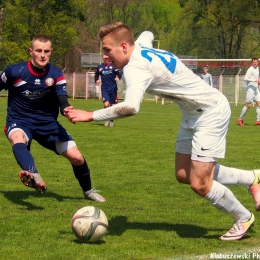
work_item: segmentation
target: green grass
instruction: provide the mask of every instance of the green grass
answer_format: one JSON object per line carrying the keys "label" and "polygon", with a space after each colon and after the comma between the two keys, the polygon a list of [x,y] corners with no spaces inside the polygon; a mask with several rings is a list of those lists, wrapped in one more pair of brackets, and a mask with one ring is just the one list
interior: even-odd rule
{"label": "green grass", "polygon": [[[93,187],[100,189],[107,202],[101,204],[84,200],[68,160],[40,147],[35,141],[31,149],[36,161],[36,165],[48,188],[46,193],[40,194],[33,190],[22,185],[18,177],[20,169],[13,156],[11,147],[3,133],[0,137],[1,156],[0,211],[0,259],[13,260],[35,259],[66,260],[92,260],[178,259],[194,258],[199,255],[201,259],[210,259],[210,253],[231,253],[242,254],[248,252],[259,252],[260,231],[259,213],[255,212],[252,198],[246,189],[240,185],[230,187],[239,200],[249,209],[255,213],[256,219],[255,225],[241,241],[222,241],[218,238],[232,226],[232,217],[219,212],[206,201],[192,192],[189,186],[180,184],[175,180],[174,169],[174,151],[175,141],[179,126],[181,115],[176,105],[167,103],[163,105],[152,102],[143,102],[140,111],[136,116],[115,121],[115,127],[103,127],[103,122],[79,123],[73,125],[61,116],[60,121],[74,138],[79,148],[86,158],[91,169]],[[227,142],[226,159],[220,161],[223,165],[246,169],[259,168],[259,145],[260,127],[254,126],[255,116],[255,108],[250,109],[245,118],[246,127],[239,127],[235,120],[240,113],[242,105],[237,106],[231,105],[232,113]],[[109,223],[109,233],[98,242],[91,244],[79,242],[71,231],[70,222],[73,215],[79,208],[88,205],[98,206],[106,213]],[[76,108],[91,110],[102,108],[101,100],[71,100],[70,103]],[[2,127],[5,123],[6,98],[0,98],[0,115]]]}

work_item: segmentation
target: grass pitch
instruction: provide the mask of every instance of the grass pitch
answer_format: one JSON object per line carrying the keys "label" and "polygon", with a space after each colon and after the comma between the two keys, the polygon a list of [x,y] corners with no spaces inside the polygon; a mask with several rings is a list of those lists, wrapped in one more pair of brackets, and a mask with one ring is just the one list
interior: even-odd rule
{"label": "grass pitch", "polygon": [[[107,200],[104,204],[84,200],[81,190],[73,174],[71,166],[66,159],[44,149],[34,142],[31,149],[38,169],[48,188],[46,193],[40,194],[33,189],[23,186],[18,177],[20,169],[13,156],[11,147],[3,132],[0,138],[1,153],[0,212],[0,259],[25,260],[29,259],[72,260],[88,260],[183,259],[214,259],[214,254],[232,254],[239,255],[256,253],[260,251],[259,213],[255,212],[251,196],[243,186],[231,186],[230,188],[241,202],[256,215],[255,225],[241,241],[220,241],[219,237],[231,227],[233,221],[231,216],[219,212],[206,201],[192,192],[189,186],[179,184],[174,178],[174,150],[176,136],[178,132],[181,115],[176,105],[167,102],[163,105],[152,102],[143,102],[139,113],[135,116],[115,121],[115,127],[104,127],[102,122],[80,123],[74,125],[61,116],[59,120],[72,136],[89,164],[93,184]],[[239,127],[236,123],[236,119],[240,113],[242,105],[237,106],[231,105],[232,115],[227,140],[226,158],[220,162],[227,166],[246,169],[260,168],[259,144],[260,126],[254,126],[255,116],[255,108],[251,108],[245,118],[246,127]],[[70,225],[71,218],[78,209],[88,205],[93,205],[101,208],[109,219],[109,233],[98,242],[90,244],[80,242],[73,234]],[[71,100],[70,102],[74,107],[91,111],[102,107],[102,102],[97,100]],[[6,98],[0,98],[0,115],[2,128],[5,124]]]}

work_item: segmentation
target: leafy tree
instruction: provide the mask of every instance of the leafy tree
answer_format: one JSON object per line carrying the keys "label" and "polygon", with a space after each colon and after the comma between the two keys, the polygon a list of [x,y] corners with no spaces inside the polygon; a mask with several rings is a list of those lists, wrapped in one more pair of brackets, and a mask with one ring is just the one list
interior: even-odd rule
{"label": "leafy tree", "polygon": [[6,58],[6,61],[4,65],[17,62],[28,59],[28,54],[27,50],[31,43],[32,38],[37,34],[46,34],[52,39],[54,50],[55,50],[52,56],[52,62],[58,66],[62,66],[63,57],[77,39],[76,30],[71,26],[75,24],[75,18],[66,15],[66,11],[64,9],[68,12],[73,9],[72,1],[65,1],[45,0],[40,2],[35,0],[15,0],[11,1],[4,1],[4,8],[2,20],[2,27],[0,56]]}
{"label": "leafy tree", "polygon": [[45,34],[51,37],[54,49],[51,62],[70,71],[81,70],[80,57],[83,52],[100,52],[100,45],[97,36],[98,29],[105,24],[117,21],[121,21],[127,24],[133,31],[135,38],[144,30],[151,30],[155,36],[154,46],[169,50],[178,55],[190,55],[202,58],[247,58],[253,55],[258,56],[260,51],[260,36],[259,32],[260,14],[260,0],[245,0],[241,1],[233,0],[140,0],[30,0],[0,0],[0,69],[11,63],[15,63],[29,58],[27,50],[31,43],[31,39],[37,34]]}
{"label": "leafy tree", "polygon": [[179,5],[178,1],[166,0],[156,1],[158,0],[151,0],[146,2],[146,7],[145,7],[147,19],[145,19],[145,24],[143,25],[147,30],[151,30],[154,34],[155,40],[154,46],[174,52],[176,51],[175,44],[174,46],[176,33],[178,29],[178,18],[181,11],[180,5]]}
{"label": "leafy tree", "polygon": [[[181,51],[194,54],[204,58],[241,58],[250,56],[257,52],[259,48],[259,37],[252,37],[251,30],[252,26],[259,28],[259,14],[260,10],[259,1],[251,0],[238,1],[232,0],[179,0],[180,4],[183,8],[183,12],[180,17],[181,23],[181,29],[185,32],[182,36],[179,31],[179,47]],[[248,42],[248,38],[254,39],[254,48],[247,49],[248,45],[243,43]],[[251,8],[251,12],[245,11]],[[184,46],[180,44],[184,42]]]}

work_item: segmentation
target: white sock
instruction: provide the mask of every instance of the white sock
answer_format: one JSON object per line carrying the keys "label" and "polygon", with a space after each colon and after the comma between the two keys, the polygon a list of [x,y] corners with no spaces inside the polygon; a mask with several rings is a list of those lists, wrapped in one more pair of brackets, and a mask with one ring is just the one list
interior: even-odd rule
{"label": "white sock", "polygon": [[260,107],[257,106],[256,111],[257,117],[257,121],[260,121]]}
{"label": "white sock", "polygon": [[240,116],[241,121],[242,120],[246,113],[248,109],[245,105],[242,110]]}
{"label": "white sock", "polygon": [[243,170],[234,168],[226,167],[222,165],[217,164],[214,174],[214,180],[224,185],[229,185],[240,184],[248,188],[251,186],[255,179],[255,175],[253,171]]}
{"label": "white sock", "polygon": [[208,200],[212,206],[213,206],[225,213],[230,214],[234,217],[235,222],[242,221],[240,222],[245,222],[249,220],[251,216],[251,214],[236,198],[232,192],[228,188],[221,184],[213,180],[213,184],[210,191],[209,192],[204,198]]}

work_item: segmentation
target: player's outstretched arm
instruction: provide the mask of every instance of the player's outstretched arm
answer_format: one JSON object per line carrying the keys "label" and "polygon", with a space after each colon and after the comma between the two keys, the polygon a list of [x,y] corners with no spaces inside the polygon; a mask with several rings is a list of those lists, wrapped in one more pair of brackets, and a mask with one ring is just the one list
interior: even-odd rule
{"label": "player's outstretched arm", "polygon": [[89,112],[82,110],[78,110],[67,108],[64,109],[64,114],[69,120],[69,121],[73,123],[78,122],[88,122],[93,121],[93,112]]}

